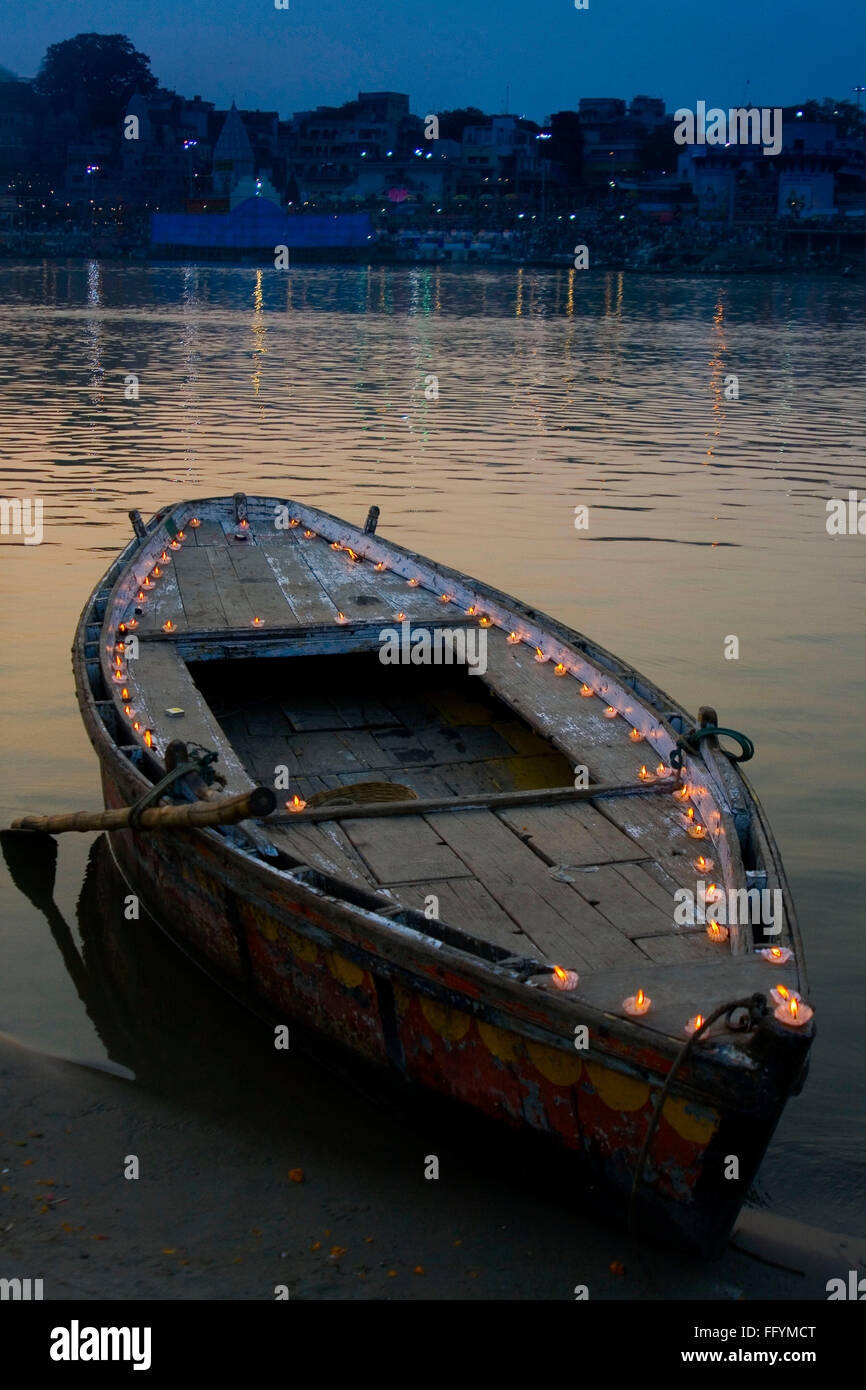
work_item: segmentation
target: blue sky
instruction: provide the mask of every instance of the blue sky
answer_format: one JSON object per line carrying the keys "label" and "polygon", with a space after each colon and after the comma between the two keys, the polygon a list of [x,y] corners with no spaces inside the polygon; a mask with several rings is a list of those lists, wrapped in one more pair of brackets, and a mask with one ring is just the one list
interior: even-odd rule
{"label": "blue sky", "polygon": [[862,0],[703,0],[691,4],[630,0],[589,0],[589,9],[577,12],[572,0],[377,0],[289,0],[289,10],[277,10],[270,0],[45,0],[40,4],[6,6],[0,40],[0,65],[32,77],[48,45],[81,32],[124,33],[150,58],[153,72],[164,85],[226,105],[234,96],[240,106],[279,110],[281,116],[322,103],[340,103],[362,90],[391,89],[409,93],[413,110],[422,114],[471,103],[493,112],[509,109],[541,121],[553,110],[575,107],[580,96],[663,96],[671,110],[703,99],[712,105],[784,105],[813,96],[850,97],[853,85],[866,82],[866,6]]}

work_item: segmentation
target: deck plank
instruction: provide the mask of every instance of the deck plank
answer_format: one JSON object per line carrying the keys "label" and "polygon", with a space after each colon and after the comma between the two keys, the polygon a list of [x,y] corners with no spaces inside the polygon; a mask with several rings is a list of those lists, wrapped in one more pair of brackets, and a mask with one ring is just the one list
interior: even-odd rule
{"label": "deck plank", "polygon": [[604,818],[592,804],[574,804],[508,809],[498,814],[517,834],[529,836],[528,843],[552,864],[583,866],[618,861],[628,861],[646,857],[646,852]]}
{"label": "deck plank", "polygon": [[190,628],[197,629],[217,628],[230,625],[224,610],[215,584],[208,548],[185,547],[174,554],[173,564],[178,583],[186,620]]}
{"label": "deck plank", "polygon": [[567,967],[603,969],[644,958],[628,938],[567,884],[556,881],[538,857],[493,813],[483,810],[431,813],[426,820],[454,850],[491,895],[546,956]]}
{"label": "deck plank", "polygon": [[258,547],[263,553],[298,625],[330,624],[336,617],[337,607],[323,591],[319,582],[307,563],[304,548],[308,543],[296,541],[290,533],[259,539]]}
{"label": "deck plank", "polygon": [[430,894],[438,898],[439,920],[518,954],[536,954],[536,944],[521,930],[479,882],[473,878],[457,879],[435,879],[402,886],[398,891],[400,902],[423,912]]}
{"label": "deck plank", "polygon": [[389,822],[370,820],[344,820],[340,822],[346,834],[379,882],[386,885],[426,881],[430,879],[468,877],[472,872],[456,853],[442,841],[436,831],[420,817],[407,816]]}

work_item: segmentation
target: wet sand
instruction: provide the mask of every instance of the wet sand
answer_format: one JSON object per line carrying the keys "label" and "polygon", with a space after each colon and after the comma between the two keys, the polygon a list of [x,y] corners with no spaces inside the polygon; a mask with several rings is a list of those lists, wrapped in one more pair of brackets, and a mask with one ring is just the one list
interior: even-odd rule
{"label": "wet sand", "polygon": [[[453,1132],[440,1145],[440,1180],[424,1180],[424,1159],[434,1141],[410,1119],[389,1113],[304,1058],[295,1058],[279,1095],[266,1096],[258,1085],[244,1093],[242,1076],[228,1077],[225,1088],[180,1102],[103,1071],[38,1054],[0,1039],[0,1084],[4,1098],[0,1158],[0,1276],[43,1278],[45,1299],[274,1299],[276,1285],[287,1285],[291,1297],[312,1300],[572,1300],[577,1284],[586,1284],[590,1299],[824,1299],[826,1278],[844,1272],[834,1241],[823,1253],[813,1239],[804,1274],[781,1270],[763,1260],[787,1261],[804,1228],[769,1230],[764,1220],[748,1222],[760,1259],[731,1248],[712,1265],[632,1244],[615,1232],[563,1211],[508,1176],[508,1140],[503,1138],[501,1171],[487,1174],[456,1147]],[[320,1088],[314,1115],[292,1106],[297,1089]],[[139,1179],[122,1176],[129,1154],[139,1159]],[[303,1182],[288,1176],[300,1168]]]}

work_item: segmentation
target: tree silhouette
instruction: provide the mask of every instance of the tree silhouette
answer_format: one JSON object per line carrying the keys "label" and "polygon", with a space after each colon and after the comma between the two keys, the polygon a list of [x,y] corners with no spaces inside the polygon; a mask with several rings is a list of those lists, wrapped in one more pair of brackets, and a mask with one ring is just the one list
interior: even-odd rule
{"label": "tree silhouette", "polygon": [[84,95],[92,124],[98,128],[119,124],[128,100],[136,90],[147,96],[156,90],[158,83],[151,71],[149,58],[136,50],[129,39],[122,35],[104,35],[89,33],[49,45],[34,83],[35,90],[47,99],[56,110],[72,110],[80,93]]}

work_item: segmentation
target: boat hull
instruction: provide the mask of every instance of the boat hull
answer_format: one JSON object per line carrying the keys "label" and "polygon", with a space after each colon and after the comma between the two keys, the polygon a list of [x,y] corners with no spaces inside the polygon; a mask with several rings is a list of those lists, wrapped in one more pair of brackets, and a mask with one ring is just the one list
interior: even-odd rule
{"label": "boat hull", "polygon": [[[263,866],[240,873],[236,857],[218,836],[193,830],[174,836],[123,832],[111,836],[114,855],[128,883],[171,937],[224,987],[272,1021],[298,1022],[378,1068],[552,1144],[566,1155],[582,1192],[597,1192],[606,1215],[623,1225],[636,1164],[672,1059],[648,1041],[624,1041],[612,1019],[608,1035],[593,1025],[588,1048],[576,1048],[574,1038],[552,1032],[543,1005],[520,1009],[484,993],[474,971],[415,964],[353,930],[338,904],[312,896],[302,883],[289,889]],[[710,1258],[720,1254],[786,1101],[804,1065],[805,1051],[791,1037],[774,1036],[769,1024],[763,1063],[747,1070],[741,1066],[687,1071],[666,1100],[651,1149],[637,1208],[639,1234]],[[140,792],[121,757],[101,764],[106,807],[127,806]]]}

